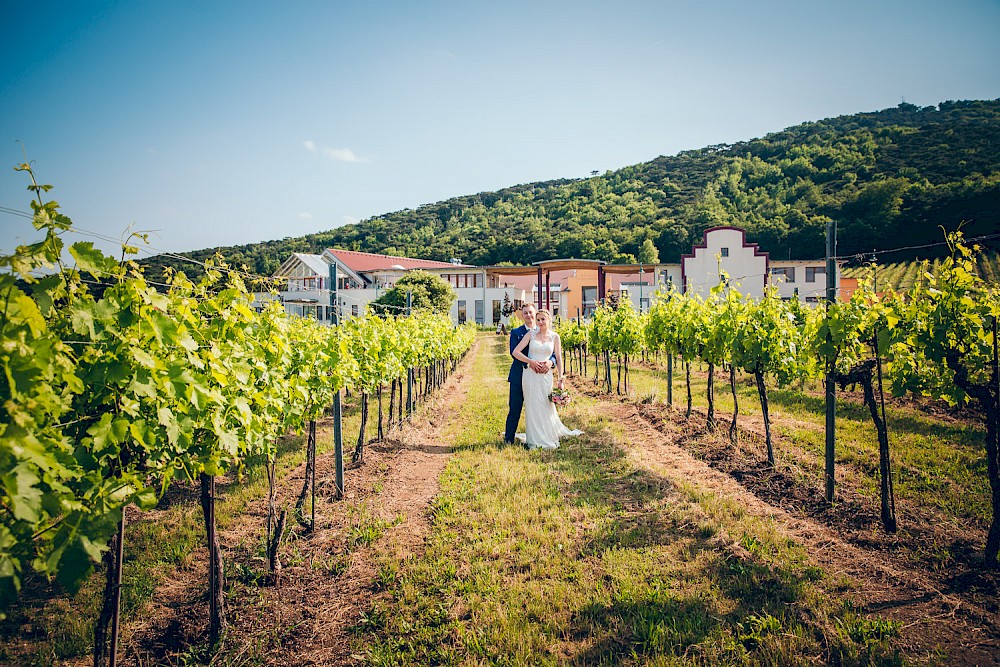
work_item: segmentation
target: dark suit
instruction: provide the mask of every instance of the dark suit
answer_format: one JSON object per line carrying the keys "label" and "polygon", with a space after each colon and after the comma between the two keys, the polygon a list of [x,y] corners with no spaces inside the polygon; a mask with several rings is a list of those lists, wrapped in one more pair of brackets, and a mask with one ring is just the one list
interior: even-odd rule
{"label": "dark suit", "polygon": [[[527,364],[513,358],[507,380],[510,385],[509,396],[509,409],[506,422],[504,441],[512,444],[523,406],[522,374],[527,370]],[[509,350],[512,356],[514,350],[520,343],[529,330],[524,324],[510,331]],[[555,354],[550,357],[554,369],[555,365]],[[527,356],[527,349],[522,352]]]}

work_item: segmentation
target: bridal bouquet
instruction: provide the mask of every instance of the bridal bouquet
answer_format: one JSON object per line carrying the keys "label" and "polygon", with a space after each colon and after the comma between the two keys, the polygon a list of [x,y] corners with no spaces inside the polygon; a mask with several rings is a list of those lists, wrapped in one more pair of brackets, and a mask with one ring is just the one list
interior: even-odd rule
{"label": "bridal bouquet", "polygon": [[548,395],[550,401],[556,405],[563,405],[568,404],[571,400],[571,396],[565,389],[556,388]]}

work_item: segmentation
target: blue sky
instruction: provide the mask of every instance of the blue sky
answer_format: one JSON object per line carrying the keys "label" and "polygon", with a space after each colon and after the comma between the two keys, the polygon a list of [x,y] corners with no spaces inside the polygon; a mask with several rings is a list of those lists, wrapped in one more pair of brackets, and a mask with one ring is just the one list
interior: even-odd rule
{"label": "blue sky", "polygon": [[[947,100],[1000,98],[1000,4],[997,0],[822,2],[798,1],[520,2],[192,2],[0,1],[0,207],[29,210],[26,177],[10,168],[23,161],[22,144],[41,181],[55,185],[52,195],[80,228],[117,238],[129,227],[155,231],[150,243],[161,250],[178,251],[303,235],[378,214],[530,181],[582,177],[702,146],[754,138],[804,121],[895,106],[902,100],[925,106]],[[27,220],[0,212],[0,251],[36,237]]]}

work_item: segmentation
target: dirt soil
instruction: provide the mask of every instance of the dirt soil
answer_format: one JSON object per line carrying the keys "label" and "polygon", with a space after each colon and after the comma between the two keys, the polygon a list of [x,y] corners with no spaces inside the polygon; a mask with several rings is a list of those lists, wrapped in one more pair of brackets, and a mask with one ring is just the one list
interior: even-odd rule
{"label": "dirt soil", "polygon": [[[589,380],[576,377],[571,381],[577,391],[602,400],[614,418],[629,434],[628,449],[633,460],[642,467],[693,483],[720,496],[734,498],[753,515],[772,519],[782,532],[805,548],[812,562],[828,573],[830,585],[845,577],[853,582],[853,596],[867,612],[902,623],[901,638],[909,655],[933,655],[939,648],[947,652],[950,665],[1000,665],[1000,625],[998,617],[996,572],[983,572],[971,564],[938,572],[927,568],[914,558],[914,543],[873,531],[872,524],[878,522],[878,507],[868,508],[867,501],[841,487],[839,502],[832,506],[826,503],[821,489],[812,487],[791,469],[770,470],[761,456],[728,446],[728,415],[717,414],[721,424],[718,434],[705,433],[705,412],[695,412],[688,421],[682,409],[670,412],[668,406],[643,404],[628,398],[607,395]],[[972,548],[968,538],[949,528],[939,528],[944,533],[935,533],[932,527],[922,526],[914,533],[932,539],[951,539],[958,549]],[[905,517],[913,508],[906,508],[899,513]],[[763,442],[762,432],[754,434]]]}
{"label": "dirt soil", "polygon": [[[946,423],[981,424],[985,415],[975,402],[959,405],[949,405],[945,400],[910,394],[894,397],[886,386],[884,400],[886,405],[908,408],[922,412],[935,419]],[[837,389],[838,401],[846,401],[862,406],[864,401],[862,388],[849,385],[847,389]],[[630,359],[629,363],[637,368],[666,374],[666,362],[654,363],[647,361],[634,361]],[[797,390],[803,394],[815,398],[824,398],[826,393],[821,389],[802,388]],[[721,369],[717,369],[716,383],[722,382],[728,392],[728,378]],[[756,387],[753,377],[744,376],[739,382],[750,388]],[[698,377],[703,380],[708,373],[692,368],[692,378]],[[678,379],[683,376],[675,375]]]}
{"label": "dirt soil", "polygon": [[[276,584],[267,581],[266,564],[258,548],[267,523],[267,498],[253,501],[233,524],[220,533],[228,581],[227,610],[230,626],[221,659],[224,664],[239,664],[252,653],[273,665],[348,665],[360,663],[362,656],[350,654],[350,633],[378,590],[374,548],[358,536],[365,527],[385,532],[376,540],[379,553],[396,553],[402,558],[421,553],[430,526],[428,505],[438,492],[438,480],[451,452],[441,435],[455,413],[449,406],[462,399],[468,387],[467,367],[475,352],[474,348],[444,385],[415,414],[411,423],[388,434],[384,442],[368,444],[363,465],[346,467],[344,500],[333,498],[334,453],[330,452],[317,458],[317,529],[310,533],[288,516],[293,529],[281,549],[282,570]],[[123,635],[126,654],[122,664],[132,666],[173,662],[207,640],[208,601],[205,595],[208,551],[202,547],[157,590],[149,610]],[[304,482],[304,463],[282,481],[277,492],[277,507],[292,507]],[[320,422],[317,437],[330,439],[331,424]],[[377,407],[369,417],[368,433],[376,433]],[[349,460],[354,441],[345,443],[345,460]]]}

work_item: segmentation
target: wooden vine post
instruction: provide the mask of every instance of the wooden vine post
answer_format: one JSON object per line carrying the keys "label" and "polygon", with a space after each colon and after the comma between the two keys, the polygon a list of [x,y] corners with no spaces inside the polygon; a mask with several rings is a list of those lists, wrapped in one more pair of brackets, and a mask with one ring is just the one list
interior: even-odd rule
{"label": "wooden vine post", "polygon": [[998,354],[998,328],[997,315],[994,315],[992,325],[992,369],[993,391],[991,396],[986,392],[987,441],[986,445],[988,474],[992,492],[993,519],[987,539],[985,554],[987,565],[993,568],[1000,568],[998,557],[1000,553],[1000,523],[997,519],[1000,514],[1000,354]]}
{"label": "wooden vine post", "polygon": [[668,407],[673,408],[673,368],[674,356],[672,352],[667,353],[667,376],[668,380],[667,389],[667,399]]}
{"label": "wooden vine post", "polygon": [[888,439],[886,412],[885,408],[883,374],[881,356],[879,351],[878,332],[876,327],[873,338],[881,416],[881,428],[878,421],[874,419],[879,438],[881,484],[880,482],[881,505],[881,514],[884,527],[888,532],[895,533],[897,529],[897,523],[893,481]]}
{"label": "wooden vine post", "polygon": [[[407,418],[410,419],[414,410],[414,376],[413,367],[407,368]],[[412,315],[412,291],[408,290],[406,294],[406,314],[408,318]]]}
{"label": "wooden vine post", "polygon": [[111,630],[111,650],[109,663],[110,667],[117,667],[117,653],[119,637],[122,576],[125,529],[126,521],[124,507],[118,528],[117,538],[115,546],[115,568],[114,611]]}
{"label": "wooden vine post", "polygon": [[[826,372],[825,389],[826,421],[825,454],[825,497],[828,502],[833,502],[835,491],[835,425],[836,403],[836,381],[832,362],[828,359]],[[826,306],[827,312],[836,300],[836,264],[834,259],[836,246],[836,222],[831,220],[827,223],[826,234]],[[828,332],[827,343],[832,345],[832,337]]]}
{"label": "wooden vine post", "polygon": [[224,602],[224,575],[220,544],[218,538],[216,527],[215,503],[216,499],[216,476],[200,473],[201,489],[201,503],[207,529],[207,537],[209,556],[209,597],[210,619],[209,644],[215,648],[225,635],[226,625]]}
{"label": "wooden vine post", "polygon": [[[334,455],[335,459],[335,483],[336,489],[335,496],[338,500],[344,498],[344,470],[342,424],[342,409],[341,396],[342,390],[338,389],[333,398]],[[331,315],[333,327],[339,325],[340,320],[339,315],[338,277],[337,262],[333,261],[330,266],[329,270]]]}

